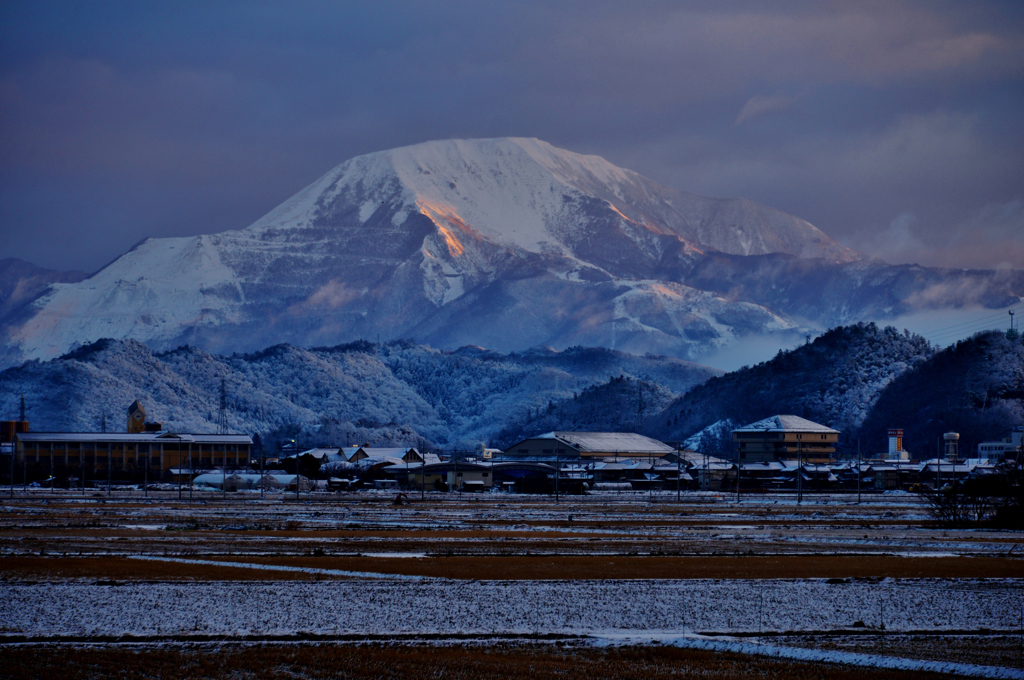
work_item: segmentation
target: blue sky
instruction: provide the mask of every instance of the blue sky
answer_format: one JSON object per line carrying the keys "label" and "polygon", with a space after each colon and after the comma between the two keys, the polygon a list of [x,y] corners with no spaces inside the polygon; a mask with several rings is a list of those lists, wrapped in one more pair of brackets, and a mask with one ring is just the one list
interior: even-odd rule
{"label": "blue sky", "polygon": [[145,237],[196,234],[244,227],[333,166],[354,155],[432,139],[510,136],[536,137],[578,152],[597,154],[672,187],[708,195],[745,197],[797,214],[852,247],[890,261],[947,266],[1024,268],[1024,7],[1021,3],[884,2],[873,3],[369,2],[210,3],[4,2],[0,9],[0,252],[52,268],[95,270]]}

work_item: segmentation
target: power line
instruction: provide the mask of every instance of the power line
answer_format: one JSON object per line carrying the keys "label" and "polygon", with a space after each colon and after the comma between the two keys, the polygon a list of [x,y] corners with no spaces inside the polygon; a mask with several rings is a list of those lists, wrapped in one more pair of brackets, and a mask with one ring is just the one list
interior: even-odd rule
{"label": "power line", "polygon": [[930,337],[937,340],[942,339],[953,339],[958,337],[971,335],[977,332],[990,330],[997,331],[1001,330],[990,323],[983,323],[953,331],[946,331],[942,333],[933,334],[924,337]]}
{"label": "power line", "polygon": [[[987,320],[993,320],[999,318],[1005,318],[1005,315],[1008,310],[1003,310],[1003,311],[963,322],[939,328],[938,330],[943,330],[956,328],[962,326],[970,325]],[[1010,307],[1009,310],[1015,310],[1015,307]]]}
{"label": "power line", "polygon": [[[956,324],[942,327],[926,333],[919,334],[932,341],[941,342],[960,336],[964,336],[986,330],[999,330],[992,322],[1001,318],[1005,319],[1007,309],[1000,313],[977,318]],[[1016,311],[1013,307],[1009,309]]]}

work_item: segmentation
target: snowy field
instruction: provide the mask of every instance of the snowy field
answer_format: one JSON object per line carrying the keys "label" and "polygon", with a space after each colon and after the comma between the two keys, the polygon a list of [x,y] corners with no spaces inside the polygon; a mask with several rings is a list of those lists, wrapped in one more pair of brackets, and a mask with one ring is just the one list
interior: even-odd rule
{"label": "snowy field", "polygon": [[688,494],[677,504],[673,494],[608,494],[568,498],[433,494],[396,506],[390,493],[292,496],[197,493],[179,501],[176,493],[88,495],[36,491],[0,502],[0,653],[15,655],[17,649],[111,649],[115,649],[184,650],[203,645],[202,657],[216,659],[220,645],[380,644],[502,648],[512,645],[548,645],[556,657],[562,643],[580,648],[682,649],[878,669],[934,671],[981,677],[1024,677],[1024,565],[1020,533],[934,526],[917,496],[879,493],[859,504],[849,495],[820,495],[798,504],[792,495],[745,497],[739,502],[730,494]]}
{"label": "snowy field", "polygon": [[833,582],[822,580],[674,580],[473,581],[437,580],[416,581],[242,582],[96,584],[92,583],[5,583],[0,586],[0,617],[4,634],[30,637],[217,636],[323,634],[393,635],[442,634],[550,634],[589,635],[617,632],[733,634],[848,631],[862,627],[891,632],[990,631],[1016,633],[1024,600],[1024,581],[919,579]]}

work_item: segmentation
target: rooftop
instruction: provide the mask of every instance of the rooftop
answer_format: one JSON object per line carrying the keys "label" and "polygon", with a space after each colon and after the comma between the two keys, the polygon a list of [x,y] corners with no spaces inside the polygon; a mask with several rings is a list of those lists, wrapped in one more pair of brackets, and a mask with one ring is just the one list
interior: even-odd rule
{"label": "rooftop", "polygon": [[813,433],[830,433],[839,434],[837,430],[794,415],[775,415],[734,430],[732,432],[790,432]]}
{"label": "rooftop", "polygon": [[609,432],[570,432],[561,431],[548,433],[532,438],[537,439],[552,439],[561,441],[581,452],[630,453],[662,455],[675,452],[675,449],[661,442],[639,434],[624,432],[617,433]]}
{"label": "rooftop", "polygon": [[39,432],[19,433],[15,435],[21,442],[77,442],[116,443],[166,443],[181,442],[203,444],[252,444],[251,436],[244,434],[201,434],[173,433],[164,431],[147,433],[109,433]]}

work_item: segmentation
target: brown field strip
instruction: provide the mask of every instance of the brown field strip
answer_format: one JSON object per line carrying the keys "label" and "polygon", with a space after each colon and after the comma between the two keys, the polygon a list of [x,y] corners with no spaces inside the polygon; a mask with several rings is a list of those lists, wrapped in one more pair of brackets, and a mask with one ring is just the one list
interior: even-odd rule
{"label": "brown field strip", "polygon": [[316,580],[316,575],[293,572],[279,572],[241,568],[138,560],[120,557],[51,558],[42,557],[5,557],[0,564],[0,579],[20,581],[48,581],[72,579],[125,582],[136,581],[230,581],[253,580]]}
{"label": "brown field strip", "polygon": [[363,557],[257,557],[249,559],[256,563],[474,580],[623,579],[756,579],[789,578],[857,578],[880,577],[903,578],[1024,578],[1024,560],[998,557],[901,557],[888,555],[696,556],[560,556],[463,556],[415,558]]}
{"label": "brown field strip", "polygon": [[[760,579],[793,578],[1024,578],[1024,560],[999,557],[902,557],[887,555],[710,556],[690,557],[664,556],[468,556],[409,558],[373,557],[243,557],[225,555],[195,557],[206,560],[250,563],[282,566],[476,580],[651,579]],[[9,557],[0,562],[0,577],[9,580],[32,580],[89,579],[122,581],[143,580],[303,580],[333,577],[303,573],[139,560],[121,557]]]}
{"label": "brown field strip", "polygon": [[868,676],[880,680],[943,678],[947,675],[900,670],[868,669],[694,650],[659,647],[626,647],[607,650],[549,645],[457,645],[438,647],[423,645],[292,645],[266,644],[257,646],[175,647],[127,649],[50,646],[41,654],[32,649],[0,648],[0,665],[10,680],[53,678],[68,680],[105,677],[165,679],[223,677],[282,679],[305,678],[471,678],[484,680],[526,676],[536,680],[560,678],[621,678],[625,680],[659,680],[663,678],[715,680],[742,677],[772,678],[776,680],[854,680]]}

